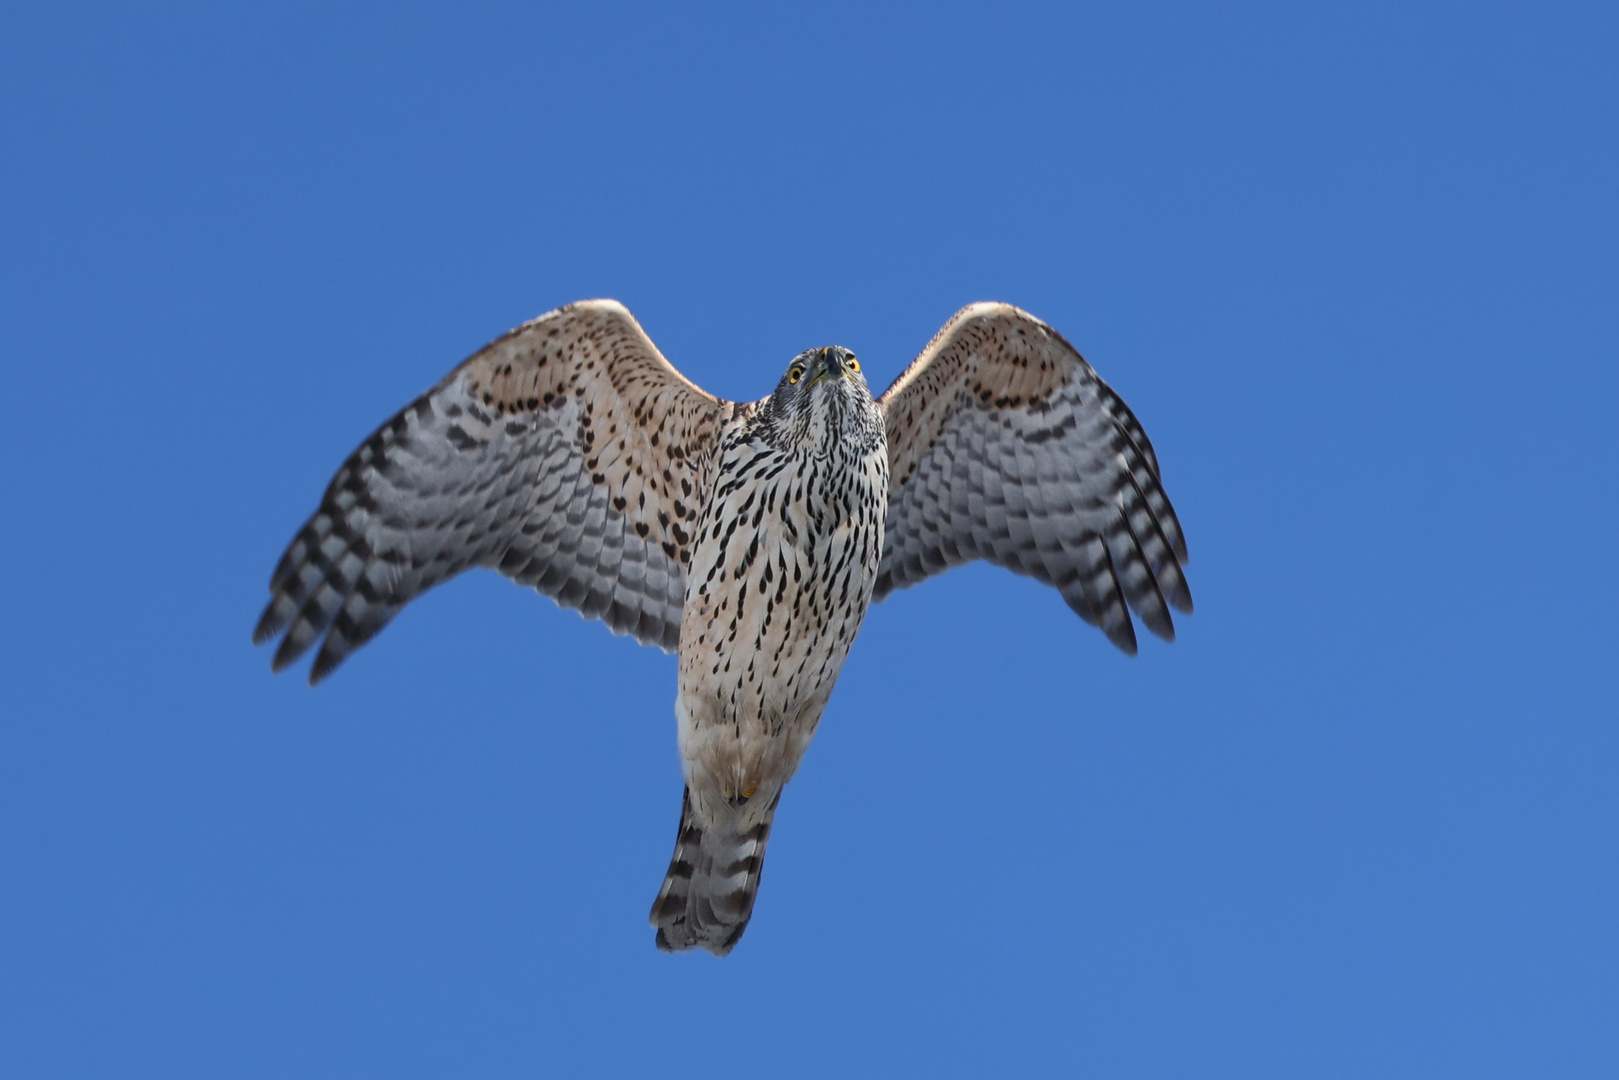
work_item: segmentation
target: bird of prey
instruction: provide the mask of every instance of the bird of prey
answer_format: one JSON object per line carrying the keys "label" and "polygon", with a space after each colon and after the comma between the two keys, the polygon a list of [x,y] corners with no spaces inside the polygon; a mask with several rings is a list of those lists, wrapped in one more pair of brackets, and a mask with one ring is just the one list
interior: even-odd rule
{"label": "bird of prey", "polygon": [[1183,532],[1162,486],[1155,452],[1132,412],[1055,329],[1008,303],[975,303],[956,313],[881,398],[873,398],[855,354],[833,345],[794,356],[771,395],[747,404],[714,398],[678,374],[622,304],[594,299],[553,310],[493,341],[382,426],[345,461],[275,569],[255,641],[283,636],[272,663],[279,671],[320,640],[309,681],[318,683],[420,593],[472,566],[490,567],[623,634],[680,654],[676,716],[685,790],[674,855],[650,915],[660,949],[729,953],[750,920],[773,815],[813,735],[870,602],[961,563],[981,558],[1056,587],[1069,606],[1128,654],[1137,649],[1130,611],[1161,638],[1173,638],[1170,609],[1191,612]]}

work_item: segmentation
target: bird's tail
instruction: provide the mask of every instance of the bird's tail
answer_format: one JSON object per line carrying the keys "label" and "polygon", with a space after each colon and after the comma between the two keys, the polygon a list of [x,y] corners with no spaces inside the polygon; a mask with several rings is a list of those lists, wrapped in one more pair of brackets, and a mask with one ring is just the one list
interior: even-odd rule
{"label": "bird's tail", "polygon": [[689,789],[685,792],[677,841],[668,872],[651,911],[650,922],[657,930],[656,945],[667,953],[701,946],[717,956],[725,956],[742,936],[751,915],[757,893],[763,859],[780,791],[763,812],[744,815],[740,806],[732,822],[706,829],[696,820]]}

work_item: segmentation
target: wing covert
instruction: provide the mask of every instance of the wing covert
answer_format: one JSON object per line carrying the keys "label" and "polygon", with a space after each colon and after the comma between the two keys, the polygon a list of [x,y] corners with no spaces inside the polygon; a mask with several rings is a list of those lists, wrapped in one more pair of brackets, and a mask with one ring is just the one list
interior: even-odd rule
{"label": "wing covert", "polygon": [[979,557],[1056,587],[1070,607],[1128,654],[1137,650],[1130,609],[1156,634],[1173,639],[1170,608],[1189,613],[1193,604],[1181,566],[1188,557],[1181,527],[1160,481],[1156,456],[1144,431],[1124,403],[1054,329],[1012,305],[980,303],[960,310],[880,399],[887,426],[892,482],[883,553],[873,599]]}
{"label": "wing covert", "polygon": [[316,683],[373,636],[412,598],[469,567],[485,565],[645,644],[677,648],[690,534],[710,477],[718,433],[732,406],[701,391],[670,366],[622,304],[603,300],[572,304],[526,323],[479,351],[369,437],[337,471],[318,508],[291,543],[270,580],[272,597],[254,632],[259,643],[286,632],[272,662],[279,671],[325,635],[310,676]]}

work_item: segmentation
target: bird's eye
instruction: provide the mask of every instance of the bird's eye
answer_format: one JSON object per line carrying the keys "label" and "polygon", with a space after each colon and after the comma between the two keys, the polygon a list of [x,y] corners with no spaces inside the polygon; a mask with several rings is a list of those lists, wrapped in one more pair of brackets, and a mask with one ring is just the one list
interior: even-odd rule
{"label": "bird's eye", "polygon": [[850,370],[856,372],[860,371],[860,365],[857,359],[851,355],[847,359],[847,364]]}
{"label": "bird's eye", "polygon": [[789,384],[795,384],[800,381],[804,372],[803,367],[795,366],[789,370],[788,377]]}

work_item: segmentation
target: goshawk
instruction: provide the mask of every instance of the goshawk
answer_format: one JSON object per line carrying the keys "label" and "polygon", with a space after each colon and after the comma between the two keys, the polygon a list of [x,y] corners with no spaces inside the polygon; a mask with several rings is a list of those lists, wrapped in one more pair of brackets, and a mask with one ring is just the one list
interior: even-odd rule
{"label": "goshawk", "polygon": [[1056,587],[1069,606],[1127,653],[1137,648],[1130,610],[1156,635],[1173,638],[1170,608],[1190,613],[1182,530],[1161,484],[1153,447],[1131,411],[1054,329],[1010,304],[978,303],[958,311],[880,399],[873,399],[856,356],[842,347],[815,348],[793,358],[772,394],[752,404],[718,400],[679,375],[620,303],[596,299],[554,310],[498,338],[378,429],[341,467],[276,568],[255,641],[283,636],[272,663],[279,671],[320,640],[310,679],[318,683],[414,597],[471,566],[488,566],[625,635],[679,653],[678,738],[686,786],[674,855],[650,915],[660,949],[730,952],[752,912],[771,821],[819,721],[870,602],[955,565],[981,558]]}

